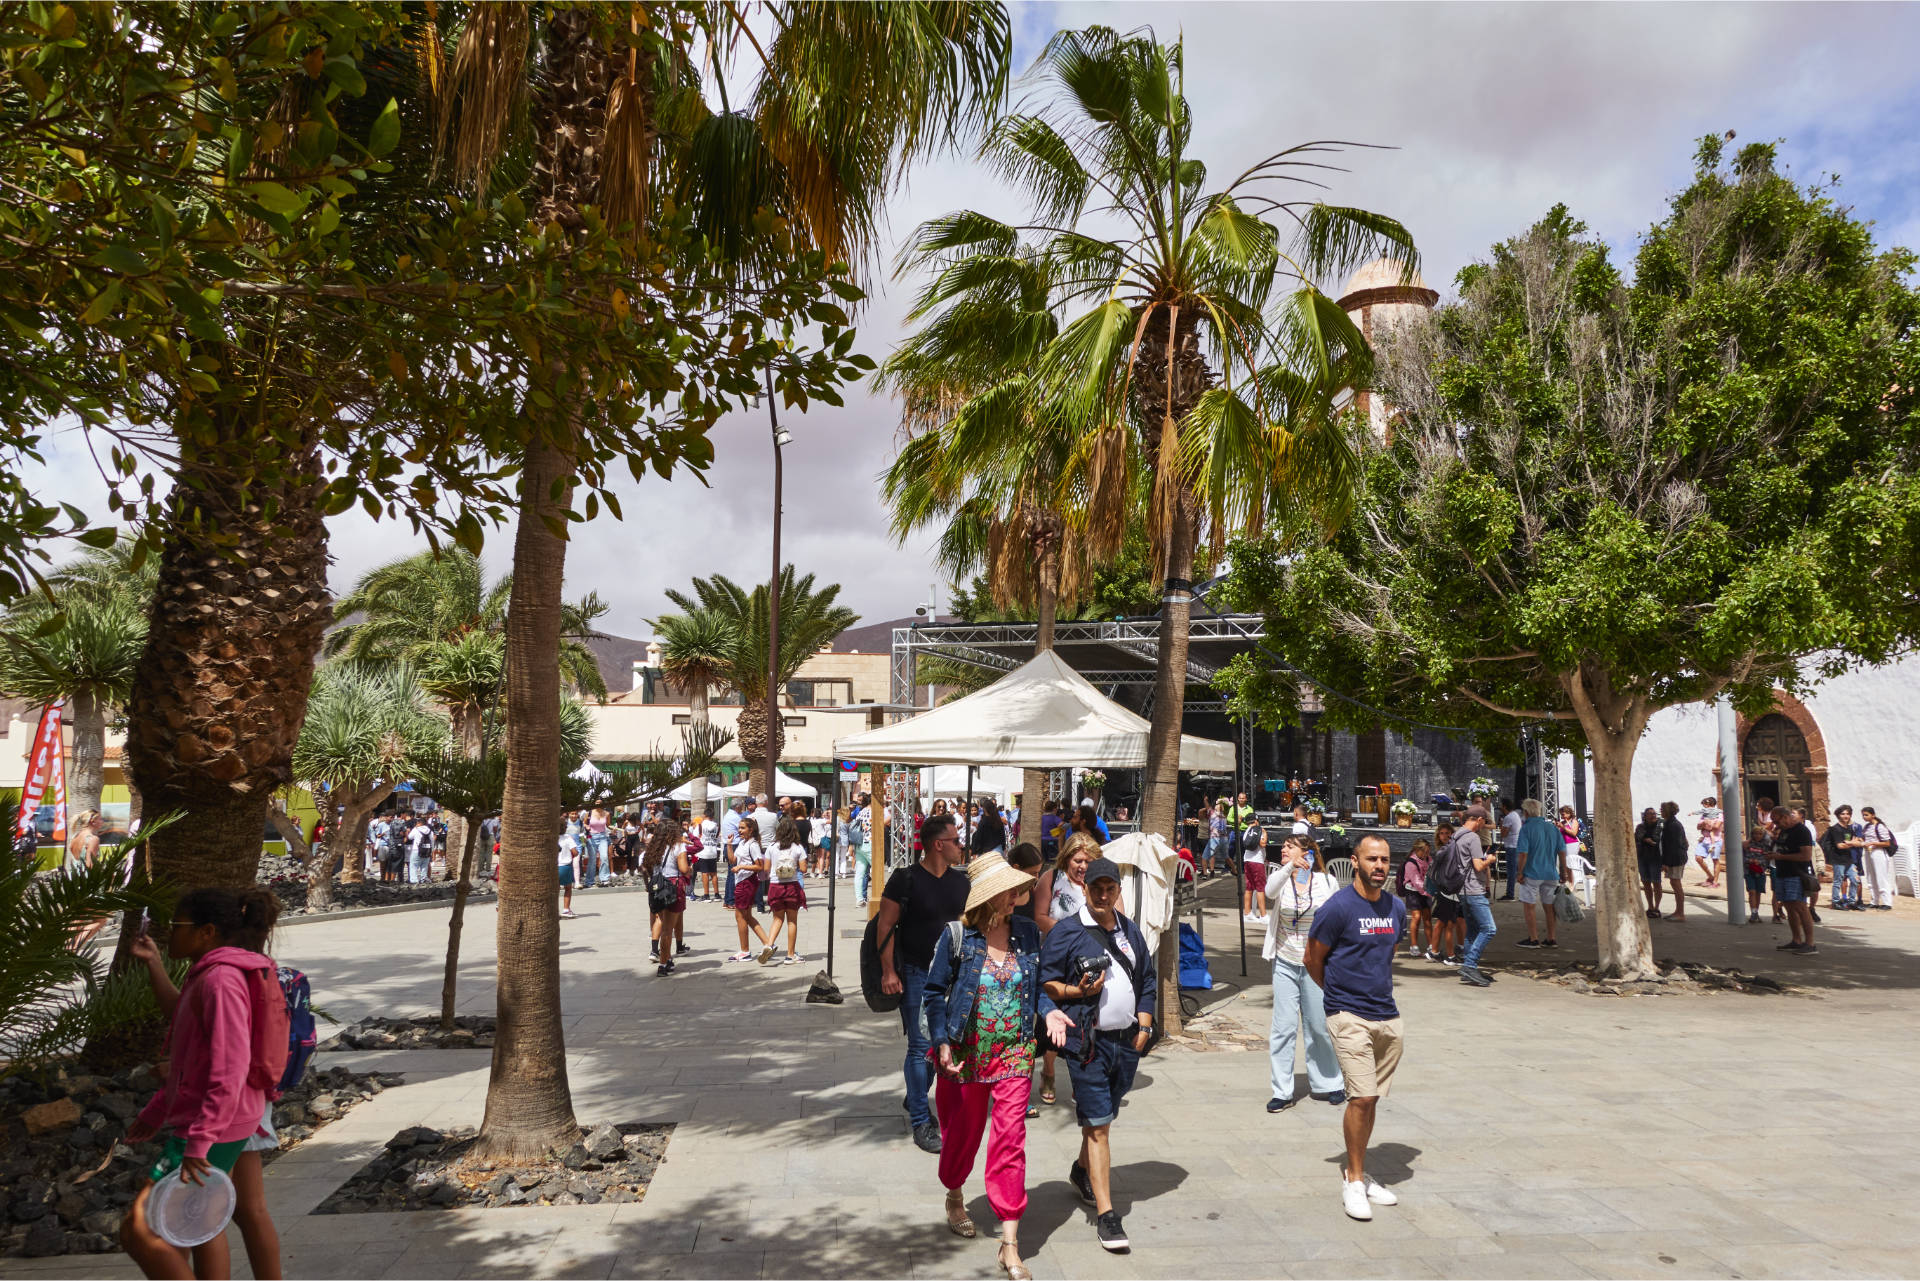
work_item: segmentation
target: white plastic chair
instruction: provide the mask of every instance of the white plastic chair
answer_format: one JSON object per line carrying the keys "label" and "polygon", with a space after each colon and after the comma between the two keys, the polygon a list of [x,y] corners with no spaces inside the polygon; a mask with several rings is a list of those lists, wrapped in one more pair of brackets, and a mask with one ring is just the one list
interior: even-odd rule
{"label": "white plastic chair", "polygon": [[1351,859],[1346,857],[1337,857],[1330,860],[1327,865],[1327,872],[1332,877],[1336,884],[1344,886],[1353,880],[1353,864]]}
{"label": "white plastic chair", "polygon": [[1596,869],[1594,864],[1583,855],[1569,850],[1566,856],[1569,874],[1573,882],[1582,892],[1586,906],[1590,911],[1594,906],[1595,892],[1597,885]]}
{"label": "white plastic chair", "polygon": [[1909,827],[1906,832],[1898,834],[1900,848],[1893,857],[1895,893],[1916,897],[1920,897],[1920,822]]}

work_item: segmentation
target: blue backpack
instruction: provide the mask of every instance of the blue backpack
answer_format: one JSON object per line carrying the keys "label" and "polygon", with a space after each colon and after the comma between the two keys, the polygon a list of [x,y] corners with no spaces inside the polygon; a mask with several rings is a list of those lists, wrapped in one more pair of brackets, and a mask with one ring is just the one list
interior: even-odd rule
{"label": "blue backpack", "polygon": [[289,1040],[287,1064],[275,1092],[275,1096],[283,1095],[301,1080],[314,1054],[317,1042],[317,1023],[311,1008],[309,981],[302,971],[280,965],[276,971],[279,984],[285,997],[288,1018]]}

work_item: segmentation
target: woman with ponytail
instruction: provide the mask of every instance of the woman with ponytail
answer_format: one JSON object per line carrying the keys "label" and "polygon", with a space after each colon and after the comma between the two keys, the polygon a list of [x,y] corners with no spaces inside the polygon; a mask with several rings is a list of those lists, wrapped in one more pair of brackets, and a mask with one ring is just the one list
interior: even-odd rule
{"label": "woman with ponytail", "polygon": [[146,1208],[153,1183],[179,1169],[183,1179],[199,1185],[212,1165],[230,1174],[238,1197],[233,1219],[241,1231],[254,1277],[264,1279],[281,1277],[279,1240],[266,1206],[259,1150],[276,1145],[270,1113],[287,1052],[286,1006],[274,963],[263,951],[280,909],[278,900],[266,890],[212,887],[187,891],[177,903],[168,935],[168,953],[191,963],[182,987],[175,989],[154,941],[143,932],[131,945],[131,953],[146,965],[160,1007],[170,1020],[167,1079],[127,1131],[131,1144],[163,1135],[163,1153],[121,1224],[121,1243],[147,1277],[227,1278],[232,1274],[225,1233],[187,1252],[162,1240],[147,1222]]}

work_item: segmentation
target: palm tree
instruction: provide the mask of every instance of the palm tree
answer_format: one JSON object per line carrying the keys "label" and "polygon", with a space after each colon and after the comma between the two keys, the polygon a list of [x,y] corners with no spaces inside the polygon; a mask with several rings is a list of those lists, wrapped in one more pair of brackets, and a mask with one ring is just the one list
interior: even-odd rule
{"label": "palm tree", "polygon": [[[1118,549],[1132,511],[1143,511],[1165,585],[1141,826],[1171,839],[1175,833],[1179,736],[1185,697],[1190,586],[1199,547],[1215,555],[1233,533],[1255,531],[1271,520],[1324,528],[1344,518],[1357,480],[1357,457],[1338,408],[1371,372],[1365,340],[1315,282],[1384,255],[1411,272],[1417,259],[1408,232],[1389,217],[1274,190],[1290,182],[1318,187],[1337,143],[1310,142],[1270,155],[1219,189],[1208,190],[1206,167],[1187,153],[1192,121],[1183,92],[1183,46],[1159,44],[1149,29],[1125,36],[1098,27],[1056,34],[1036,65],[1048,96],[999,122],[982,152],[991,167],[1028,194],[1034,214],[1022,225],[963,210],[924,225],[909,246],[903,265],[935,272],[915,311],[940,313],[900,366],[910,408],[939,404],[944,377],[955,434],[973,432],[963,457],[990,474],[989,492],[1016,494],[1024,434],[1056,434],[1070,459],[1050,506],[1086,512],[1087,555],[1102,560]],[[1055,333],[1024,349],[992,324],[1036,272],[1045,278],[1048,307],[1064,316]],[[1026,369],[1033,375],[1017,398],[1004,385]]]}
{"label": "palm tree", "polygon": [[403,663],[362,663],[345,660],[327,664],[318,670],[292,761],[295,776],[313,788],[329,828],[327,840],[308,851],[309,904],[323,906],[332,902],[333,866],[359,868],[369,817],[411,773],[414,763],[442,750],[448,739],[448,723],[431,712],[411,665]]}
{"label": "palm tree", "polygon": [[[499,904],[499,1029],[479,1152],[497,1158],[545,1154],[577,1135],[566,1075],[559,997],[558,924],[552,918],[553,842],[560,798],[550,768],[558,732],[557,653],[562,633],[560,591],[582,420],[578,396],[562,395],[532,407],[526,422],[507,634],[507,708],[513,724],[503,809],[502,854],[510,873]],[[649,8],[650,26],[673,33],[645,75],[637,74],[637,50],[616,62],[600,39],[604,15],[589,7],[506,4],[470,7],[446,80],[452,168],[483,188],[503,159],[520,158],[531,225],[572,235],[595,209],[613,226],[646,228],[661,188],[704,200],[699,184],[682,184],[672,160],[686,156],[663,137],[662,94],[687,82],[691,48],[667,7]],[[1008,28],[1001,6],[954,2],[911,6],[773,5],[778,34],[760,52],[767,76],[754,98],[760,135],[796,180],[787,188],[812,216],[791,222],[818,247],[857,256],[885,193],[913,152],[955,128],[984,100],[996,105]],[[752,38],[739,7],[689,9],[707,24],[715,78],[725,81],[717,52]],[[701,210],[717,241],[727,228],[752,226],[763,206],[717,196]],[[570,385],[563,361],[549,361],[556,387]],[[730,177],[735,168],[724,160],[708,167],[711,176]],[[691,94],[676,98],[689,119],[699,115]]]}
{"label": "palm tree", "polygon": [[784,742],[784,725],[766,712],[769,674],[777,675],[777,687],[785,687],[805,662],[859,620],[854,611],[835,604],[840,587],[833,583],[815,591],[813,574],[797,577],[791,564],[781,570],[778,672],[770,660],[770,614],[768,585],[759,585],[749,591],[724,576],[693,580],[693,596],[669,589],[665,595],[688,616],[705,611],[719,621],[728,635],[723,682],[743,699],[736,730],[740,751],[751,767],[749,790],[755,794],[770,794],[772,783],[766,772],[769,747],[776,759]]}
{"label": "palm tree", "polygon": [[[665,676],[688,695],[691,726],[696,729],[710,725],[710,690],[726,682],[729,665],[729,647],[734,633],[723,616],[698,606],[683,614],[662,616],[653,622],[662,645],[662,669]],[[691,781],[690,806],[696,821],[707,812],[707,775],[702,774]]]}
{"label": "palm tree", "polygon": [[35,596],[10,613],[0,627],[0,689],[40,705],[66,699],[66,721],[74,729],[69,789],[74,812],[99,811],[103,789],[105,739],[108,719],[126,704],[147,635],[145,605],[134,603],[133,594],[62,589],[56,584],[59,594],[53,603]]}

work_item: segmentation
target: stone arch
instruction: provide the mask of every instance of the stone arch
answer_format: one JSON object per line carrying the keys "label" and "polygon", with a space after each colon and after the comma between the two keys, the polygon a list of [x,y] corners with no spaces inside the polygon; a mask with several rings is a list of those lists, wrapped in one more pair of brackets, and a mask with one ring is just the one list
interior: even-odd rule
{"label": "stone arch", "polygon": [[[1826,824],[1830,817],[1829,773],[1827,747],[1817,720],[1801,699],[1786,691],[1776,689],[1769,713],[1783,716],[1803,736],[1808,749],[1809,763],[1806,770],[1810,816],[1816,827]],[[1744,748],[1755,720],[1740,714],[1736,719],[1736,741]],[[1722,775],[1723,764],[1716,752],[1716,785]]]}

